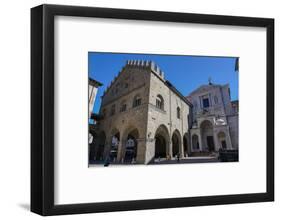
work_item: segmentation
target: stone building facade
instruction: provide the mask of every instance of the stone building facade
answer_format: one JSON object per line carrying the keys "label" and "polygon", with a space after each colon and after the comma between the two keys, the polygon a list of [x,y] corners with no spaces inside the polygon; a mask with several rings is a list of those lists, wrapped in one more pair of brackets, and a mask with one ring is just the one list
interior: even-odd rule
{"label": "stone building facade", "polygon": [[210,84],[201,86],[190,94],[187,98],[192,104],[192,125],[190,129],[190,134],[191,152],[206,152],[219,151],[220,148],[230,150],[234,149],[238,150],[238,101],[231,101],[230,94],[230,89],[228,84],[224,85],[217,85],[210,82],[208,83]]}
{"label": "stone building facade", "polygon": [[153,62],[134,60],[129,60],[126,64],[104,92],[100,110],[102,117],[98,124],[99,132],[99,138],[95,153],[95,160],[104,160],[109,157],[111,161],[126,163],[140,163],[147,164],[151,162],[156,158],[161,159],[183,158],[187,156],[189,137],[188,131],[189,125],[188,121],[191,107],[189,102],[164,76],[164,72]]}

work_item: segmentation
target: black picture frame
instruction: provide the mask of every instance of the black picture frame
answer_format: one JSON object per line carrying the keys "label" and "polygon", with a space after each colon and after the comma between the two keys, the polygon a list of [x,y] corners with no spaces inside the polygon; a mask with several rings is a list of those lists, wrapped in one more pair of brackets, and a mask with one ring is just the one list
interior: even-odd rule
{"label": "black picture frame", "polygon": [[[242,203],[274,201],[274,19],[268,18],[260,18],[228,16],[182,13],[118,9],[106,8],[84,7],[52,5],[41,5],[31,9],[31,211],[45,216],[52,215],[105,212],[150,209],[212,205]],[[193,197],[128,201],[62,205],[55,205],[54,202],[54,16],[71,16],[105,18],[157,21],[175,22],[201,24],[209,24],[252,27],[265,27],[267,35],[266,50],[266,89],[267,93],[266,134],[266,192],[262,193]]]}

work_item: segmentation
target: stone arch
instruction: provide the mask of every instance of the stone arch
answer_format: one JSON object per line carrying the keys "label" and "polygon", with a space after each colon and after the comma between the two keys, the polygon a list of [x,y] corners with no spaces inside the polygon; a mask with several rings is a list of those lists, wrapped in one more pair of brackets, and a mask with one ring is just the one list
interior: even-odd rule
{"label": "stone arch", "polygon": [[200,127],[202,142],[202,147],[204,151],[208,151],[211,152],[215,150],[214,137],[213,129],[213,125],[211,121],[207,120],[203,120],[205,121],[201,122]]}
{"label": "stone arch", "polygon": [[131,163],[136,161],[138,149],[139,135],[139,131],[136,127],[132,126],[129,126],[124,132],[122,141],[124,145],[124,153],[123,158],[125,163]]}
{"label": "stone arch", "polygon": [[172,156],[175,157],[179,154],[181,153],[181,137],[180,133],[177,129],[173,132],[172,137]]}
{"label": "stone arch", "polygon": [[163,98],[159,93],[156,98],[156,107],[162,110],[164,110],[164,99]]}
{"label": "stone arch", "polygon": [[195,150],[199,150],[200,149],[199,144],[199,138],[197,134],[193,134],[192,137],[192,149]]}
{"label": "stone arch", "polygon": [[170,138],[168,129],[165,125],[161,124],[156,130],[154,138],[155,138],[155,151],[154,158],[167,158],[167,157],[169,153],[169,142]]}
{"label": "stone arch", "polygon": [[209,126],[213,127],[213,122],[210,120],[206,119],[202,121],[199,126],[200,128],[204,127]]}
{"label": "stone arch", "polygon": [[226,136],[225,132],[221,131],[217,134],[217,135],[220,147],[220,148],[225,149],[227,149],[227,145]]}

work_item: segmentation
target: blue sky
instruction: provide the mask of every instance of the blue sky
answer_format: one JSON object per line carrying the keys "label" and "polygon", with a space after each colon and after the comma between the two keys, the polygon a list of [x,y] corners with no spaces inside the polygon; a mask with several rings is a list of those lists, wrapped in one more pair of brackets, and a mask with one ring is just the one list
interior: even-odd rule
{"label": "blue sky", "polygon": [[225,84],[229,83],[231,92],[231,99],[234,100],[238,99],[238,73],[235,69],[235,62],[236,58],[232,57],[221,57],[199,56],[156,55],[146,54],[134,54],[112,53],[88,52],[88,69],[90,77],[102,83],[104,86],[99,87],[93,112],[98,113],[100,107],[102,95],[107,86],[123,67],[127,60],[150,60],[155,62],[165,74],[165,79],[169,80],[184,96],[186,96],[202,84],[208,84],[209,77],[211,77],[213,84]]}

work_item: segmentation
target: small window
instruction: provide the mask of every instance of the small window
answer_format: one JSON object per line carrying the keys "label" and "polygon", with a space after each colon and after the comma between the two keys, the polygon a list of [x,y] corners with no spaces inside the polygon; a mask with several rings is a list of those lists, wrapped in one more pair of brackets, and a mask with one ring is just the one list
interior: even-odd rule
{"label": "small window", "polygon": [[110,115],[111,113],[111,116],[115,114],[115,105],[116,104],[112,105]]}
{"label": "small window", "polygon": [[181,108],[177,107],[177,118],[180,119],[180,109]]}
{"label": "small window", "polygon": [[210,106],[209,103],[209,99],[207,98],[203,98],[203,108],[208,108]]}
{"label": "small window", "polygon": [[156,100],[156,107],[160,109],[164,110],[164,101],[161,95],[157,95]]}
{"label": "small window", "polygon": [[134,99],[133,103],[133,107],[136,107],[141,105],[141,100],[140,96],[136,96]]}
{"label": "small window", "polygon": [[128,83],[125,83],[124,86],[126,88],[128,88]]}

